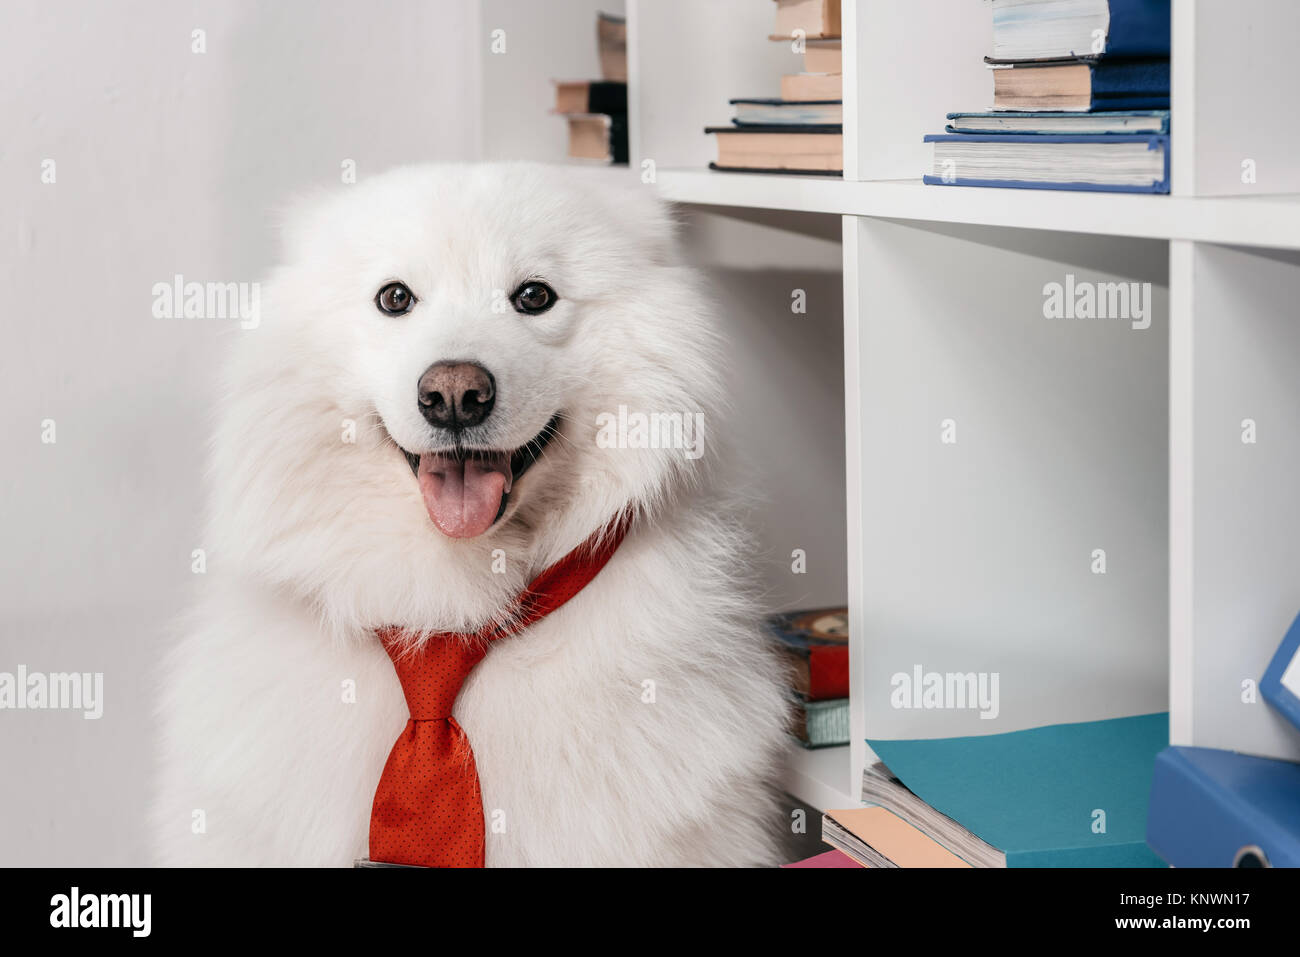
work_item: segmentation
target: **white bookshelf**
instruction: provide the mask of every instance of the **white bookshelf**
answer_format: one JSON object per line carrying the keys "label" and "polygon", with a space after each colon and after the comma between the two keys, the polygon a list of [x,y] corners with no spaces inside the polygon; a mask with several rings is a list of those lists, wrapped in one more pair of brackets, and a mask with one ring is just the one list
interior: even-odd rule
{"label": "white bookshelf", "polygon": [[[1259,703],[1241,701],[1241,681],[1258,677],[1300,605],[1300,510],[1291,499],[1300,453],[1300,139],[1287,107],[1300,79],[1290,46],[1300,31],[1300,6],[1285,0],[1174,0],[1172,196],[1155,196],[923,186],[930,159],[922,135],[941,131],[945,112],[988,107],[992,85],[981,59],[990,46],[989,8],[976,0],[844,0],[845,179],[712,173],[713,144],[701,128],[727,121],[730,97],[775,95],[779,74],[799,70],[799,58],[766,39],[773,7],[763,0],[628,0],[633,170],[653,159],[656,188],[703,224],[702,236],[762,228],[740,247],[751,254],[750,280],[776,268],[822,270],[809,246],[810,218],[837,224],[842,303],[843,431],[798,436],[802,454],[843,460],[843,544],[822,528],[821,548],[842,551],[814,581],[782,595],[849,601],[852,623],[852,746],[791,754],[781,784],[819,808],[857,798],[867,738],[983,733],[1171,709],[1172,741],[1300,760],[1300,737]],[[999,720],[891,710],[888,677],[914,663],[942,671],[999,671],[1002,681]],[[1151,324],[1145,331],[1103,319],[1066,324],[1042,318],[1043,285],[1071,274],[1088,281],[1151,283]],[[737,282],[737,254],[700,255],[722,284]],[[958,444],[940,444],[939,423],[957,420]],[[1241,443],[1241,420],[1257,421],[1258,442]],[[737,352],[757,347],[736,316]],[[1093,548],[1107,550],[1106,575],[1090,570]],[[789,489],[776,482],[774,515],[788,504]],[[587,31],[586,7],[562,28]],[[1244,160],[1253,160],[1256,182],[1241,182]]]}

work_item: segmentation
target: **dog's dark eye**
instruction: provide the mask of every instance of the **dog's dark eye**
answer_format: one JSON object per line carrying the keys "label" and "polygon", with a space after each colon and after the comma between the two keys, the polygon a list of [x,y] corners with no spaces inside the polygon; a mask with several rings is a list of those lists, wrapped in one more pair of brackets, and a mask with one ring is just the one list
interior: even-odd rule
{"label": "dog's dark eye", "polygon": [[533,315],[539,314],[548,310],[558,298],[554,290],[546,284],[538,281],[528,281],[519,287],[511,298],[512,303],[517,311],[524,314]]}
{"label": "dog's dark eye", "polygon": [[376,295],[375,302],[378,308],[383,312],[389,315],[400,315],[409,311],[415,303],[416,299],[409,289],[403,283],[396,282],[383,286]]}

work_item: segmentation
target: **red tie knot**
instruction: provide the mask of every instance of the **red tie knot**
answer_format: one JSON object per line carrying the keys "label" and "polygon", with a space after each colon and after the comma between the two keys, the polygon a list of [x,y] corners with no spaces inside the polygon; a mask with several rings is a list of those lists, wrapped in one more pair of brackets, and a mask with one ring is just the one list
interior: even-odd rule
{"label": "red tie knot", "polygon": [[414,645],[404,641],[401,630],[394,629],[380,634],[381,642],[391,658],[409,708],[410,716],[414,721],[440,720],[450,718],[454,703],[467,676],[486,654],[486,643],[474,636],[452,633],[432,635],[422,643]]}

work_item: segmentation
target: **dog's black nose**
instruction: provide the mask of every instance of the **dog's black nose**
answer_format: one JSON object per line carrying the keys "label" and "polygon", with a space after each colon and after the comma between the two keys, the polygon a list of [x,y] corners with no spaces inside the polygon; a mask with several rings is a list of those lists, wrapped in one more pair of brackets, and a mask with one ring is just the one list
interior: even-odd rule
{"label": "dog's black nose", "polygon": [[493,376],[487,369],[477,363],[458,361],[441,361],[429,367],[422,375],[418,383],[418,403],[423,417],[435,427],[456,431],[468,428],[483,422],[491,413],[495,399],[495,388]]}

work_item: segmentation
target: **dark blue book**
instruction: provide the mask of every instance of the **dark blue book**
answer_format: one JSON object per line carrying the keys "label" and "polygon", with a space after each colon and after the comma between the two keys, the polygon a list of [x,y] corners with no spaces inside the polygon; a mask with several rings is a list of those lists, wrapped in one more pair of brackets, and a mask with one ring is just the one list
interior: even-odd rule
{"label": "dark blue book", "polygon": [[994,53],[986,60],[996,63],[1082,57],[1168,57],[1170,52],[1171,18],[1171,0],[1114,0],[1101,4],[1090,0],[993,0],[993,27]]}
{"label": "dark blue book", "polygon": [[1170,74],[1169,59],[1078,60],[1028,64],[994,68],[994,110],[1081,112],[1115,110],[1163,110],[1169,108]]}
{"label": "dark blue book", "polygon": [[1165,135],[1106,134],[1071,136],[1000,134],[999,135],[963,134],[926,135],[923,141],[934,144],[934,161],[932,173],[923,177],[925,184],[939,185],[1120,192],[1167,193],[1169,189],[1170,139]]}
{"label": "dark blue book", "polygon": [[1300,730],[1300,615],[1293,622],[1260,682],[1260,691],[1265,700]]}

